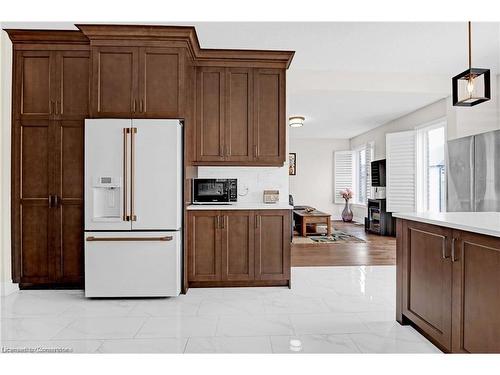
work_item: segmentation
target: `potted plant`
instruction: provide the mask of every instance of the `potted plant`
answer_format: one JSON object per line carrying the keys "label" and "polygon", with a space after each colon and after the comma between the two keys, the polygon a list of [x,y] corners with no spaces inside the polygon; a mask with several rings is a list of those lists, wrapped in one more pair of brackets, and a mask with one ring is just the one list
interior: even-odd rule
{"label": "potted plant", "polygon": [[341,196],[345,201],[345,206],[342,212],[342,220],[345,222],[352,222],[353,218],[353,213],[351,209],[349,204],[349,200],[353,197],[354,193],[351,188],[347,188],[345,189],[340,191],[339,193]]}

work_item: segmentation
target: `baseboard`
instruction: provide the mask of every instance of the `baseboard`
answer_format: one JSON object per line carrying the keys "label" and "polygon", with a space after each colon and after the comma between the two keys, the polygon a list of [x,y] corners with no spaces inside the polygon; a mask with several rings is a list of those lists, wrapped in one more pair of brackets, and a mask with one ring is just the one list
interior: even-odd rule
{"label": "baseboard", "polygon": [[0,282],[0,296],[7,296],[19,290],[18,284],[17,284],[10,282]]}

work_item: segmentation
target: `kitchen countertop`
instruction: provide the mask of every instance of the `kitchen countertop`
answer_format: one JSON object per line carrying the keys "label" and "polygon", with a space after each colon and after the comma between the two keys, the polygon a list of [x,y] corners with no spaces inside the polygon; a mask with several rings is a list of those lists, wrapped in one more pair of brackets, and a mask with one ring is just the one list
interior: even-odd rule
{"label": "kitchen countertop", "polygon": [[496,237],[500,237],[500,212],[447,212],[443,213],[415,212],[410,213],[392,213],[393,216],[398,218],[426,223],[460,230],[492,236]]}
{"label": "kitchen countertop", "polygon": [[258,203],[249,203],[244,203],[220,204],[206,204],[202,205],[192,204],[187,206],[187,210],[273,210],[292,210],[294,206],[291,206],[287,203],[276,203],[272,204]]}

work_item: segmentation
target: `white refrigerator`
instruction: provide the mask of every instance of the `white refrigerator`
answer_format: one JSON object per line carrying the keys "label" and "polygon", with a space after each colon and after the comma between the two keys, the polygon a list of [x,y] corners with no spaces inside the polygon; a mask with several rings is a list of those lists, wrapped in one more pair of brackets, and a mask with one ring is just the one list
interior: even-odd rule
{"label": "white refrigerator", "polygon": [[179,295],[181,287],[182,211],[182,123],[178,120],[122,119],[85,119],[85,297],[154,297]]}

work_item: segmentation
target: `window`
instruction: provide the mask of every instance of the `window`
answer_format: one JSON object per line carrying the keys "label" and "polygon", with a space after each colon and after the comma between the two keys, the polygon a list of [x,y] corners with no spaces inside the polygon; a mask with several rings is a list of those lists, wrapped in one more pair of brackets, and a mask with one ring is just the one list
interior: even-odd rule
{"label": "window", "polygon": [[371,195],[371,162],[373,159],[373,143],[369,143],[353,151],[355,155],[355,168],[354,175],[355,179],[354,182],[355,190],[354,203],[359,204],[366,205]]}
{"label": "window", "polygon": [[334,185],[335,193],[334,191],[335,203],[343,203],[343,200],[339,193],[342,189],[351,188],[354,192],[353,203],[358,204],[366,205],[371,195],[371,165],[374,150],[373,141],[353,151],[336,151],[334,154],[335,159],[334,164],[334,177],[335,181]]}
{"label": "window", "polygon": [[445,194],[446,187],[445,174],[445,134],[446,124],[443,120],[439,122],[417,129],[417,210],[422,211],[441,212],[445,211],[445,203],[446,199]]}

